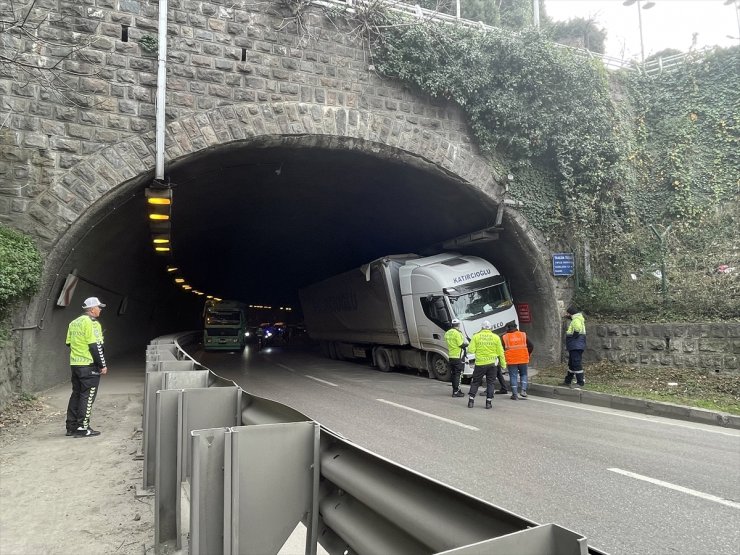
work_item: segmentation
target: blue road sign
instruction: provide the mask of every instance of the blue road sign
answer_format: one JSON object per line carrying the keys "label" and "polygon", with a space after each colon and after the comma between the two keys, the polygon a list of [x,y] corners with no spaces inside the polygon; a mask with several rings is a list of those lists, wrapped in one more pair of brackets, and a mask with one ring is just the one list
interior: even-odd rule
{"label": "blue road sign", "polygon": [[555,253],[552,255],[553,275],[556,276],[570,276],[574,274],[574,253]]}

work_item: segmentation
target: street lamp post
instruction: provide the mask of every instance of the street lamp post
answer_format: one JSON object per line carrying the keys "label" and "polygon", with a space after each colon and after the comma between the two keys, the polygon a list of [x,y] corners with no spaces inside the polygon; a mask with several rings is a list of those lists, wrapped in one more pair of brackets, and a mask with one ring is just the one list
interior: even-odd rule
{"label": "street lamp post", "polygon": [[641,12],[642,9],[649,9],[655,6],[655,2],[651,0],[647,1],[643,7],[641,0],[625,0],[623,3],[624,6],[629,6],[637,4],[638,14],[639,31],[640,35],[641,59],[641,63],[645,64],[644,63],[645,59],[644,50],[644,45],[643,32]]}
{"label": "street lamp post", "polygon": [[735,9],[737,23],[738,29],[738,36],[733,38],[740,40],[740,0],[725,0],[724,5],[733,6]]}

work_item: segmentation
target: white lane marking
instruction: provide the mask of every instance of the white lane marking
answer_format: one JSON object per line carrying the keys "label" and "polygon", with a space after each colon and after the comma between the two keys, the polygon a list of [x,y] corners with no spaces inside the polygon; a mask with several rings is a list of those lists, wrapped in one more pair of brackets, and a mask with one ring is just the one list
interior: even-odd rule
{"label": "white lane marking", "polygon": [[[339,387],[339,385],[319,378],[309,375],[304,375],[304,377],[320,382],[333,387]],[[274,363],[278,366],[293,373],[297,371],[283,364],[279,363]]]}
{"label": "white lane marking", "polygon": [[[660,424],[685,428],[692,430],[718,434],[738,438],[740,438],[740,432],[735,432],[712,429],[712,425],[708,424],[704,427],[700,427],[685,423],[680,423],[662,420],[668,418],[657,416],[648,417],[626,414],[619,412],[612,412],[620,409],[601,410],[594,408],[583,406],[576,403],[565,401],[555,401],[544,399],[536,399],[531,395],[526,399],[543,403],[552,404],[565,407],[608,415]],[[663,418],[658,421],[657,418]]]}
{"label": "white lane marking", "polygon": [[328,381],[309,375],[305,375],[306,378],[312,379],[318,382],[319,382],[335,387],[339,387],[338,385]]}
{"label": "white lane marking", "polygon": [[384,403],[406,410],[425,416],[432,418],[467,429],[475,431],[479,431],[479,428],[472,426],[468,425],[433,414],[422,411],[389,401],[382,399],[377,399],[375,400]]}
{"label": "white lane marking", "polygon": [[740,509],[740,503],[732,501],[716,496],[691,489],[660,480],[617,468],[608,468],[608,470],[626,476],[651,483],[657,485],[701,498],[707,500],[719,503],[733,508]]}

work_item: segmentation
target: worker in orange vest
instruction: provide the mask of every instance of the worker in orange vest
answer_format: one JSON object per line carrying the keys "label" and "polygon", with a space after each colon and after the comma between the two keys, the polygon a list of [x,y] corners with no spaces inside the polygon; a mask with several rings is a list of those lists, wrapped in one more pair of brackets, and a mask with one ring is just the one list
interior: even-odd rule
{"label": "worker in orange vest", "polygon": [[[526,333],[518,330],[516,323],[512,321],[507,324],[506,331],[502,337],[509,374],[510,383],[512,394],[510,398],[513,400],[518,400],[520,394],[523,399],[527,399],[528,373],[528,364],[530,359],[530,355],[533,350],[533,344],[527,337]],[[518,393],[518,384],[521,389],[521,394]]]}

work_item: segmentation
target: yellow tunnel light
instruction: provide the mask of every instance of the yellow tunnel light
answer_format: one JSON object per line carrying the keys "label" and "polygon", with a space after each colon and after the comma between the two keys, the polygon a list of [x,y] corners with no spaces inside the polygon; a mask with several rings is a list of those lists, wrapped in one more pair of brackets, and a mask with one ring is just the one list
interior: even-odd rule
{"label": "yellow tunnel light", "polygon": [[167,272],[172,272],[178,270],[178,268],[173,266],[169,266],[166,268]]}
{"label": "yellow tunnel light", "polygon": [[145,189],[145,196],[149,204],[154,205],[172,205],[172,189],[166,186],[161,187],[149,187]]}
{"label": "yellow tunnel light", "polygon": [[182,284],[180,283],[185,283],[185,279],[183,278],[178,278],[180,277],[176,278],[175,279],[175,283]]}
{"label": "yellow tunnel light", "polygon": [[156,246],[155,249],[156,252],[170,252],[170,247],[166,246]]}
{"label": "yellow tunnel light", "polygon": [[209,299],[213,299],[213,296],[211,295],[207,295],[208,300]]}
{"label": "yellow tunnel light", "polygon": [[168,244],[170,243],[170,239],[166,237],[157,237],[153,238],[153,243],[156,244]]}
{"label": "yellow tunnel light", "polygon": [[192,289],[192,286],[185,284],[183,284],[182,287],[184,290],[188,290]]}
{"label": "yellow tunnel light", "polygon": [[169,214],[164,214],[152,213],[148,215],[150,220],[158,221],[162,221],[169,220],[170,218]]}

